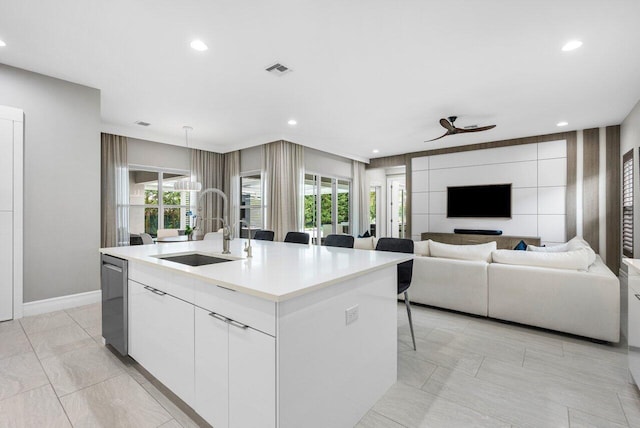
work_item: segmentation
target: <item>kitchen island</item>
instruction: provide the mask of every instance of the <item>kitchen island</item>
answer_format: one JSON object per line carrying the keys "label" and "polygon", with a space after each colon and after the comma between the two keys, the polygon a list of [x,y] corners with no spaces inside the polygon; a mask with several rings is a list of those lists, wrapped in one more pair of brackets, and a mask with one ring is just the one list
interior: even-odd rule
{"label": "kitchen island", "polygon": [[[248,259],[243,251],[245,240],[231,240],[231,255],[222,255],[222,241],[202,241],[101,249],[102,253],[128,261],[128,354],[215,427],[352,427],[396,380],[397,318],[396,265],[413,257],[405,254],[260,241],[252,241],[253,257]],[[189,266],[163,258],[195,253],[231,260],[202,266]]]}

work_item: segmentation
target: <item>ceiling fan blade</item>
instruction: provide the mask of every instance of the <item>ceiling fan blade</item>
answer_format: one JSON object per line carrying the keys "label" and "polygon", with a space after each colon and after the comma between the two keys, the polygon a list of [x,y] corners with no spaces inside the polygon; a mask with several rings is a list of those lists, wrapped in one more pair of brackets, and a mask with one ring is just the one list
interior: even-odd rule
{"label": "ceiling fan blade", "polygon": [[440,125],[449,131],[453,131],[455,128],[447,119],[443,118],[439,120]]}
{"label": "ceiling fan blade", "polygon": [[452,135],[450,134],[452,133],[448,132],[443,135],[439,137],[429,140],[423,141],[425,142],[429,142],[434,141],[440,139],[449,135]]}
{"label": "ceiling fan blade", "polygon": [[482,127],[465,129],[466,128],[455,128],[457,129],[459,133],[476,132],[484,131],[487,130],[492,129],[496,127],[496,125],[489,125],[491,126],[486,126]]}

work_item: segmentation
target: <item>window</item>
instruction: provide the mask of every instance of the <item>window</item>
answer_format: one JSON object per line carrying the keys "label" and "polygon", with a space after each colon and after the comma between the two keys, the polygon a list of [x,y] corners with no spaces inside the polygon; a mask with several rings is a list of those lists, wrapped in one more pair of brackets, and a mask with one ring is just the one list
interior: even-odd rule
{"label": "window", "polygon": [[321,176],[313,174],[305,174],[304,197],[304,214],[305,232],[309,233],[314,244],[322,243],[325,237],[330,234],[351,234],[350,211],[350,192],[351,182],[348,180]]}
{"label": "window", "polygon": [[622,239],[623,255],[627,257],[633,258],[633,220],[633,167],[633,150],[631,150],[623,156],[623,179],[622,202]]}
{"label": "window", "polygon": [[[264,229],[264,210],[261,173],[253,173],[240,176],[240,186],[241,190],[240,195],[240,220],[243,220],[250,224],[252,230]],[[247,238],[247,228],[245,224],[241,223],[240,232],[240,237]]]}
{"label": "window", "polygon": [[191,215],[191,197],[190,192],[180,191],[174,191],[174,184],[178,181],[188,178],[189,174],[184,172],[155,171],[130,168],[129,176],[130,184],[129,232],[134,233],[147,233],[155,237],[159,228],[184,230],[188,224],[193,227],[193,219]]}

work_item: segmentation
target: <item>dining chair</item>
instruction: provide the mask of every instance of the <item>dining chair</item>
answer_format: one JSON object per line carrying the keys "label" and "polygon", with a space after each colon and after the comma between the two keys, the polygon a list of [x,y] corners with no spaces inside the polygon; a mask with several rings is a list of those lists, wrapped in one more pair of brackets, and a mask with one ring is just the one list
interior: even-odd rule
{"label": "dining chair", "polygon": [[268,230],[257,230],[254,235],[253,239],[255,240],[272,241],[274,240],[274,231]]}
{"label": "dining chair", "polygon": [[350,235],[340,234],[330,234],[325,237],[324,242],[325,246],[333,247],[352,248],[354,247],[354,237]]}
{"label": "dining chair", "polygon": [[288,232],[284,240],[284,242],[301,244],[308,244],[309,242],[310,236],[308,233],[300,232]]}
{"label": "dining chair", "polygon": [[157,229],[157,238],[174,237],[179,235],[178,229]]}
{"label": "dining chair", "polygon": [[146,233],[140,233],[140,237],[142,241],[142,245],[145,245],[154,244],[153,238],[152,238],[150,234]]}
{"label": "dining chair", "polygon": [[[409,321],[414,350],[417,350],[416,345],[412,319],[410,303],[408,293],[408,289],[411,285],[413,266],[413,259],[409,261],[397,264],[397,294],[404,294],[404,299]],[[411,239],[391,238],[380,238],[376,246],[376,251],[381,251],[405,253],[413,254],[414,250],[414,243]]]}

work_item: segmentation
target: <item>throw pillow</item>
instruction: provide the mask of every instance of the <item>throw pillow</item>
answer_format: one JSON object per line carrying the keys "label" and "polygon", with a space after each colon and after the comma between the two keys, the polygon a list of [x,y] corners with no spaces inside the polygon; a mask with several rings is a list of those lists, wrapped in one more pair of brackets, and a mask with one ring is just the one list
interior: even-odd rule
{"label": "throw pillow", "polygon": [[548,246],[540,246],[540,247],[532,245],[528,245],[527,247],[527,251],[542,252],[564,252],[569,251],[569,247],[567,242],[563,244]]}
{"label": "throw pillow", "polygon": [[437,242],[430,240],[428,242],[431,257],[448,258],[462,260],[477,260],[491,262],[491,252],[497,249],[497,243],[494,241],[484,244],[468,245],[454,245]]}
{"label": "throw pillow", "polygon": [[503,264],[529,266],[549,268],[564,269],[586,271],[589,266],[589,255],[586,249],[580,249],[576,250],[563,252],[543,252],[503,250],[498,250],[492,252],[493,263]]}
{"label": "throw pillow", "polygon": [[527,245],[523,240],[519,240],[521,241],[514,247],[514,250],[521,251],[526,251],[527,249]]}
{"label": "throw pillow", "polygon": [[414,254],[418,255],[419,256],[430,256],[429,246],[429,242],[428,240],[426,241],[418,241],[414,242]]}

